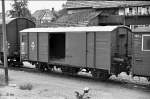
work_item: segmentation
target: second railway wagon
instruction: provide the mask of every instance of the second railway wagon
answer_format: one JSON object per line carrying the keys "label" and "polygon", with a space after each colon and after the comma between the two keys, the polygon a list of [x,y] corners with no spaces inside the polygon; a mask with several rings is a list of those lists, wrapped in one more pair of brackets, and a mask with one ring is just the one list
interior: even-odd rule
{"label": "second railway wagon", "polygon": [[129,28],[124,26],[90,26],[88,27],[66,27],[44,28],[35,28],[25,29],[20,32],[21,52],[21,60],[24,61],[28,61],[36,65],[36,67],[42,70],[47,70],[52,68],[55,66],[59,68],[61,68],[62,72],[67,73],[75,74],[83,68],[92,73],[93,77],[104,79],[108,79],[111,74],[116,74],[116,75],[123,71],[124,71],[128,72],[129,70],[131,55],[131,46],[132,48],[131,40],[132,36],[131,32]]}
{"label": "second railway wagon", "polygon": [[[6,21],[6,31],[8,46],[8,55],[9,63],[14,63],[14,59],[16,62],[20,60],[20,54],[19,56],[20,50],[20,40],[19,31],[20,31],[27,28],[31,28],[35,27],[35,23],[32,21],[25,18],[7,18]],[[2,19],[0,19],[0,60],[3,61],[3,40],[2,25]]]}
{"label": "second railway wagon", "polygon": [[150,27],[142,27],[138,28],[133,29],[133,31],[132,31],[134,35],[133,38],[133,53],[134,51],[133,56],[133,62],[132,69],[133,67],[132,71],[133,75],[143,76],[148,77],[149,81],[150,79]]}

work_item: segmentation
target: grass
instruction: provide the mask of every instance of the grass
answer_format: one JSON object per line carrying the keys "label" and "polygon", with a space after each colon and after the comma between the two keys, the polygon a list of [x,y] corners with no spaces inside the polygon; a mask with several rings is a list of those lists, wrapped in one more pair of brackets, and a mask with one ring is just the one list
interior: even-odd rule
{"label": "grass", "polygon": [[22,90],[32,90],[33,89],[33,85],[30,83],[25,83],[27,84],[23,84],[18,87]]}

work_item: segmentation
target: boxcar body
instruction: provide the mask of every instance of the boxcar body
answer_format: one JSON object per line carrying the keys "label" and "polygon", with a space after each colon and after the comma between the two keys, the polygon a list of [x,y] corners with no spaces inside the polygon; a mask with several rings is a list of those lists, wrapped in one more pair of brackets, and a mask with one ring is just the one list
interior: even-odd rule
{"label": "boxcar body", "polygon": [[[8,55],[9,59],[11,57],[15,58],[13,57],[20,52],[20,40],[19,31],[27,28],[35,27],[35,23],[25,18],[8,18],[10,19],[6,19],[6,32],[8,44]],[[0,56],[2,60],[3,54],[3,40],[2,25],[2,20],[0,20],[0,54],[1,52]],[[19,54],[18,56],[20,56]]]}
{"label": "boxcar body", "polygon": [[133,56],[133,65],[132,67],[133,75],[145,76],[150,77],[150,28],[148,27],[146,28],[137,28],[132,31],[134,33],[133,42],[133,53],[134,51]]}
{"label": "boxcar body", "polygon": [[37,67],[41,69],[51,68],[55,66],[61,67],[62,71],[65,72],[69,72],[74,73],[78,72],[81,68],[86,68],[87,70],[92,72],[92,73],[95,77],[99,77],[101,74],[104,78],[108,78],[109,74],[114,73],[116,74],[121,72],[121,71],[126,69],[127,68],[122,65],[117,66],[119,65],[117,64],[124,63],[126,58],[127,60],[129,55],[131,55],[131,51],[127,51],[132,49],[131,48],[131,33],[130,29],[124,26],[95,26],[91,27],[69,27],[47,28],[34,28],[26,29],[20,32],[21,34],[21,57],[22,61],[27,60],[34,64],[36,64]]}

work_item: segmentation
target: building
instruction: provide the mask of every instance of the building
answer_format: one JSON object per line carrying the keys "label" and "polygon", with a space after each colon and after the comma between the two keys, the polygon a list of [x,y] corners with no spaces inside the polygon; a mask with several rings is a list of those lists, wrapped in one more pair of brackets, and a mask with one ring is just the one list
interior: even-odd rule
{"label": "building", "polygon": [[67,1],[65,7],[66,10],[67,8],[67,14],[63,16],[57,20],[51,25],[54,26],[78,26],[103,25],[129,25],[127,26],[131,25],[135,27],[135,26],[140,25],[146,25],[150,24],[150,20],[149,16],[150,10],[150,2],[148,1]]}
{"label": "building", "polygon": [[36,25],[39,26],[42,24],[46,24],[52,22],[57,19],[57,14],[54,9],[53,7],[52,10],[47,9],[39,10],[35,11],[32,16],[36,19]]}
{"label": "building", "polygon": [[[127,7],[123,10],[126,12],[124,12],[126,16],[149,16],[150,14],[150,5],[148,2],[148,5],[144,4],[144,5],[135,6]],[[132,25],[130,26],[132,30],[133,29],[140,27],[150,27],[150,24],[139,24],[137,25]],[[146,1],[145,3],[147,3]],[[143,1],[143,3],[144,3],[144,2]]]}

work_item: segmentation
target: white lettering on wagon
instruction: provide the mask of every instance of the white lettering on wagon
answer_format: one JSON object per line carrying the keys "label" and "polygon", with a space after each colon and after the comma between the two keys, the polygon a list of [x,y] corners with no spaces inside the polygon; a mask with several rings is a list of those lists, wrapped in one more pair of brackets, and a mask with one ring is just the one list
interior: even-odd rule
{"label": "white lettering on wagon", "polygon": [[31,49],[34,50],[35,48],[35,43],[33,41],[31,44]]}
{"label": "white lettering on wagon", "polygon": [[23,41],[21,44],[21,54],[25,54],[25,43]]}

